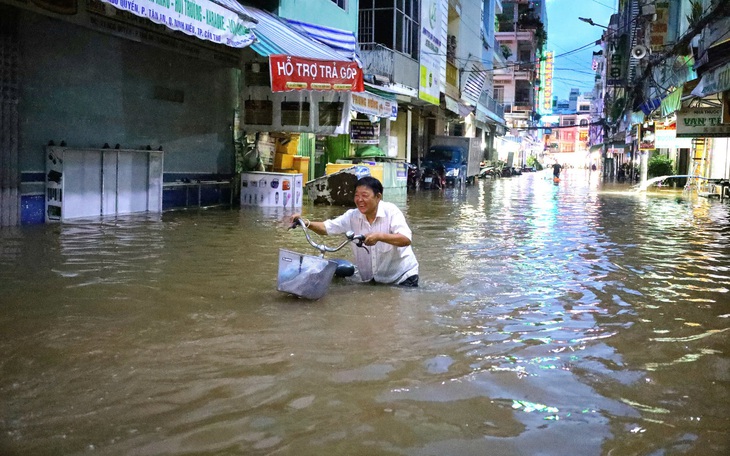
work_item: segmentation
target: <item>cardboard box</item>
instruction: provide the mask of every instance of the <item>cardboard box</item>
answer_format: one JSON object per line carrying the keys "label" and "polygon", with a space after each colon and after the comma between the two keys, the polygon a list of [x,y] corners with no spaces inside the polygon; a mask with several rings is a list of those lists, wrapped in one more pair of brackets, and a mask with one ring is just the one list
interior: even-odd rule
{"label": "cardboard box", "polygon": [[274,163],[274,168],[277,170],[290,169],[295,168],[294,164],[294,160],[295,156],[287,154],[277,152],[275,156]]}
{"label": "cardboard box", "polygon": [[278,140],[277,143],[276,152],[283,154],[294,155],[298,152],[299,138],[298,136],[292,138],[283,144],[282,142],[287,140]]}
{"label": "cardboard box", "polygon": [[299,173],[303,174],[304,176],[308,176],[309,172],[309,164],[310,158],[301,156],[293,156],[293,168],[297,169]]}

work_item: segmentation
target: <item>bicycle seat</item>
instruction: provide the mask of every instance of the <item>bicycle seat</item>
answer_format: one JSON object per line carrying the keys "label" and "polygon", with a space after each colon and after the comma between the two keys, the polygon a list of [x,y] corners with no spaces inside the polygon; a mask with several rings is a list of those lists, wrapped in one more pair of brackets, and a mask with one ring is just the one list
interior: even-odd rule
{"label": "bicycle seat", "polygon": [[335,277],[339,277],[341,278],[353,276],[355,272],[355,268],[353,264],[347,260],[341,259],[330,259],[337,263],[337,267],[335,271]]}

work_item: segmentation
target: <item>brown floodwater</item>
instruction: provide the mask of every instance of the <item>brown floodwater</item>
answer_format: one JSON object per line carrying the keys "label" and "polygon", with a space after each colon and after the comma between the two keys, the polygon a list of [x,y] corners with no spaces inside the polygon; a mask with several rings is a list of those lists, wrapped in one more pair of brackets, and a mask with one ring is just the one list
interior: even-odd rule
{"label": "brown floodwater", "polygon": [[[488,455],[722,455],[730,453],[730,370],[728,336],[730,325],[730,204],[669,191],[644,194],[600,183],[595,173],[568,169],[558,186],[541,173],[480,182],[463,190],[421,191],[400,202],[414,233],[414,249],[420,262],[421,287],[414,289],[336,282],[320,301],[303,301],[276,291],[278,248],[314,253],[299,231],[286,231],[287,213],[250,208],[196,210],[0,230],[0,455]],[[304,212],[315,220],[341,213],[341,208],[305,206]]]}

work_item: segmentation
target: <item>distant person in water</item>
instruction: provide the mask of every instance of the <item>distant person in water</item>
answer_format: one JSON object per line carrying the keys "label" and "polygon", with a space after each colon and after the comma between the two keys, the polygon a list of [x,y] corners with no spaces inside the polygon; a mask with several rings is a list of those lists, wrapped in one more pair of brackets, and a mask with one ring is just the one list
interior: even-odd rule
{"label": "distant person in water", "polygon": [[556,161],[556,163],[552,165],[553,171],[553,177],[559,179],[562,166],[558,163]]}

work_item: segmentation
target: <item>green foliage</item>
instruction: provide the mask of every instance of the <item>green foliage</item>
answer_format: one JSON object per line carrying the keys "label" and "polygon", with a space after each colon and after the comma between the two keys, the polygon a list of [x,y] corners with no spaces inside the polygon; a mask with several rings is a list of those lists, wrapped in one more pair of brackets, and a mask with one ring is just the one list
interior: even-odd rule
{"label": "green foliage", "polygon": [[672,160],[666,156],[658,154],[656,154],[650,158],[648,164],[648,177],[655,177],[674,174],[674,168]]}
{"label": "green foliage", "polygon": [[501,52],[505,59],[509,59],[509,58],[512,54],[512,53],[511,49],[507,46],[505,45],[501,45]]}
{"label": "green foliage", "polygon": [[543,167],[539,162],[535,156],[531,155],[529,156],[528,156],[526,161],[528,166],[533,168],[537,171],[539,171],[543,169]]}
{"label": "green foliage", "polygon": [[690,14],[686,16],[688,22],[690,27],[694,27],[698,23],[702,16],[703,12],[702,4],[702,0],[690,0]]}

